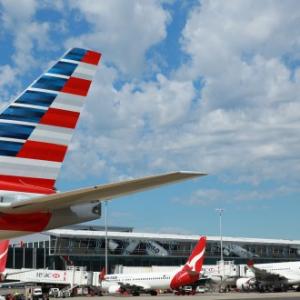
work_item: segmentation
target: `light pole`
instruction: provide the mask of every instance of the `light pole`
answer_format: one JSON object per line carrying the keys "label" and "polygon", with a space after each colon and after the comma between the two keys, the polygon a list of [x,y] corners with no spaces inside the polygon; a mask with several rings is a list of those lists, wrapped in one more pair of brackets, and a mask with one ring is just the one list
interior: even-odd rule
{"label": "light pole", "polygon": [[222,214],[224,211],[224,209],[222,208],[217,208],[216,210],[219,214],[219,222],[220,240],[220,250],[221,252],[220,257],[221,261],[220,259],[221,275],[221,280],[219,288],[220,293],[223,289],[223,285],[224,273],[224,267],[223,252],[223,248],[222,231]]}
{"label": "light pole", "polygon": [[220,239],[221,255],[221,257],[220,257],[222,264],[223,262],[223,247],[222,232],[222,214],[224,211],[224,209],[222,208],[217,208],[216,210],[219,214],[219,225]]}
{"label": "light pole", "polygon": [[108,274],[108,244],[107,227],[107,201],[108,200],[104,201],[104,209],[105,207],[104,214],[105,230],[105,274]]}

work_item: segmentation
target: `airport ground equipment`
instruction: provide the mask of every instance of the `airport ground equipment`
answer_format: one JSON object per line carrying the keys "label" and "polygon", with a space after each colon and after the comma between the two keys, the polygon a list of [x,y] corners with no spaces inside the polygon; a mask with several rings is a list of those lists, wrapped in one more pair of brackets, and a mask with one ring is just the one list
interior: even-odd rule
{"label": "airport ground equipment", "polygon": [[46,300],[48,299],[48,295],[47,293],[43,293],[41,286],[35,285],[24,285],[20,284],[18,285],[7,286],[5,287],[0,289],[0,295],[5,297],[5,299],[16,299],[35,300]]}

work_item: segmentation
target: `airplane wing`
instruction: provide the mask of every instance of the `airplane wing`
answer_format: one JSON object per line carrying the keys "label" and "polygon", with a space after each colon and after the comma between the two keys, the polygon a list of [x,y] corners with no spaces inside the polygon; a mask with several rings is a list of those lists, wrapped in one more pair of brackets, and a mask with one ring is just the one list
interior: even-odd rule
{"label": "airplane wing", "polygon": [[117,197],[124,196],[137,192],[143,191],[160,186],[193,178],[206,175],[201,173],[193,172],[175,172],[164,174],[120,182],[95,186],[71,191],[63,192],[39,197],[26,200],[22,200],[9,203],[0,203],[0,213],[8,213],[12,214],[29,213],[39,211],[51,211],[57,209],[68,207],[74,205],[88,203],[95,203],[100,201],[109,200]]}
{"label": "airplane wing", "polygon": [[248,268],[254,273],[256,280],[261,281],[269,281],[273,282],[274,280],[279,281],[284,281],[288,279],[284,276],[278,274],[272,273],[268,271],[254,266],[254,263],[251,261],[247,263]]}

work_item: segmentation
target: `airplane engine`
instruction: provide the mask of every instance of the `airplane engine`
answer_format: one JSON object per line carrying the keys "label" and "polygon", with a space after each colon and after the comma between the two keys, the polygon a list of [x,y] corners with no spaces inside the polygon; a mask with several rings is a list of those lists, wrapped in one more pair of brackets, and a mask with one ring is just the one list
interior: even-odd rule
{"label": "airplane engine", "polygon": [[255,287],[256,279],[252,277],[253,278],[241,278],[237,279],[236,284],[238,290],[242,291],[246,291],[253,290]]}
{"label": "airplane engine", "polygon": [[110,287],[109,285],[108,292],[110,294],[116,294],[121,292],[120,290],[120,286],[118,285],[111,285]]}
{"label": "airplane engine", "polygon": [[45,230],[56,228],[63,226],[75,224],[93,220],[97,219],[101,217],[101,203],[88,203],[84,204],[76,205],[73,206],[55,210],[52,212],[52,216]]}
{"label": "airplane engine", "polygon": [[212,275],[208,277],[210,278],[210,279],[213,284],[217,284],[221,283],[222,279],[222,276],[214,275]]}

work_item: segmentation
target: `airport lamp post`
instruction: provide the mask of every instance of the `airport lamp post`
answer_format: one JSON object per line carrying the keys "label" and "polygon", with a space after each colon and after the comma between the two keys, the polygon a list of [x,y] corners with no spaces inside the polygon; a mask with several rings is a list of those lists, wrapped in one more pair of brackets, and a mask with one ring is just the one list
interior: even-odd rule
{"label": "airport lamp post", "polygon": [[223,247],[222,232],[222,214],[224,211],[224,209],[222,208],[217,208],[216,210],[219,214],[219,224],[220,240],[221,254],[220,258],[222,263],[223,263]]}
{"label": "airport lamp post", "polygon": [[107,201],[108,200],[104,201],[104,209],[105,207],[104,214],[105,230],[105,274],[108,274],[108,235],[107,230],[108,232],[107,225]]}
{"label": "airport lamp post", "polygon": [[219,288],[221,292],[223,283],[224,275],[224,268],[223,251],[223,247],[222,230],[222,214],[224,211],[224,209],[222,208],[217,208],[216,210],[219,214],[219,221],[220,239],[220,248],[221,253],[220,258],[221,260],[220,265],[222,269],[221,272],[221,281],[220,286]]}

